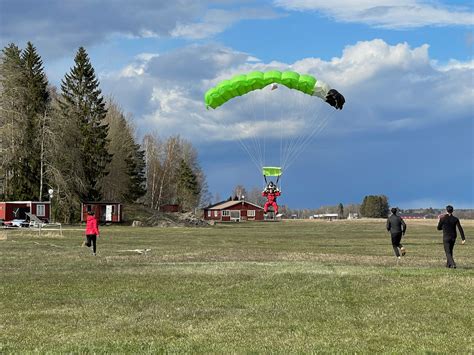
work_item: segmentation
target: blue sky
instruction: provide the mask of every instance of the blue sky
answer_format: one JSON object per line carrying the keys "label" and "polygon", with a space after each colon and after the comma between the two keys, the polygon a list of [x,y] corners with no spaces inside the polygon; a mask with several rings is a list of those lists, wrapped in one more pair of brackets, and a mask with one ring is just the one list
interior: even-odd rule
{"label": "blue sky", "polygon": [[[354,1],[287,0],[261,1],[250,0],[116,1],[65,1],[1,0],[0,5],[0,46],[13,42],[23,47],[29,39],[38,48],[51,83],[56,85],[73,64],[73,58],[78,46],[85,46],[98,73],[104,94],[113,96],[125,111],[132,115],[140,137],[149,132],[164,136],[178,134],[195,144],[212,193],[226,197],[238,183],[249,188],[263,186],[259,170],[239,143],[259,139],[266,164],[277,165],[281,159],[281,140],[290,141],[296,137],[309,138],[284,174],[282,203],[292,208],[314,208],[325,205],[360,203],[366,194],[386,194],[391,204],[402,208],[423,207],[442,207],[449,203],[459,208],[474,208],[474,61],[473,1],[366,0]],[[292,70],[313,75],[346,95],[346,105],[341,112],[328,111],[327,105],[316,97],[309,103],[278,89],[275,94],[261,93],[215,110],[206,111],[202,98],[206,90],[220,81],[238,73],[269,69]],[[320,123],[322,128],[314,136],[309,135]]]}

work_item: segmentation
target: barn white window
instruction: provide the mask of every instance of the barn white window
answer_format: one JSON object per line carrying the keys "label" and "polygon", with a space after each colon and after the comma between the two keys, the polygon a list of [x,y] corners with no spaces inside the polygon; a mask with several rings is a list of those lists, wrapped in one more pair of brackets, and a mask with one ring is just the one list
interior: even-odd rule
{"label": "barn white window", "polygon": [[222,216],[225,217],[231,216],[230,215],[230,211],[228,210],[223,210],[222,212]]}
{"label": "barn white window", "polygon": [[250,217],[255,217],[255,210],[248,210],[247,212],[247,216]]}
{"label": "barn white window", "polygon": [[216,211],[218,210],[214,211],[214,217],[218,217],[218,211]]}
{"label": "barn white window", "polygon": [[212,213],[209,209],[207,212],[207,216],[210,217],[212,216]]}
{"label": "barn white window", "polygon": [[45,215],[45,205],[43,204],[38,204],[36,207],[36,215],[39,217],[44,217]]}

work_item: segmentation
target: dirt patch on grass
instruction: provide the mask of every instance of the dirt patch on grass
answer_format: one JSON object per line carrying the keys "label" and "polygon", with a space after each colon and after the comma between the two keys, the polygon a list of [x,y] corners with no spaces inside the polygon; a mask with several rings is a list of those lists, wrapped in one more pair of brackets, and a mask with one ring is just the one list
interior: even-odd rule
{"label": "dirt patch on grass", "polygon": [[170,213],[156,212],[152,215],[147,217],[139,220],[141,221],[143,226],[150,227],[204,227],[209,226],[209,223],[190,212],[184,213]]}

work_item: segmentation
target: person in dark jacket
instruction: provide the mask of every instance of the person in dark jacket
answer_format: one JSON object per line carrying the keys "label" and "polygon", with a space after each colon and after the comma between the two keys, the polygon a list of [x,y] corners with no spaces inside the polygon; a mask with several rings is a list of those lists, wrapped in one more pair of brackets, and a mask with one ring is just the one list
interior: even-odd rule
{"label": "person in dark jacket", "polygon": [[446,214],[440,218],[437,229],[443,231],[443,242],[444,248],[446,255],[447,260],[446,267],[451,268],[456,268],[456,264],[453,258],[453,251],[457,235],[457,231],[456,228],[458,228],[460,233],[463,246],[466,240],[463,229],[458,218],[453,215],[454,208],[450,204],[446,208]]}
{"label": "person in dark jacket", "polygon": [[396,257],[400,260],[400,253],[403,257],[406,253],[406,249],[401,243],[402,236],[405,234],[407,228],[405,223],[401,217],[397,215],[397,208],[391,208],[392,215],[387,219],[386,226],[387,230],[391,233],[392,246]]}

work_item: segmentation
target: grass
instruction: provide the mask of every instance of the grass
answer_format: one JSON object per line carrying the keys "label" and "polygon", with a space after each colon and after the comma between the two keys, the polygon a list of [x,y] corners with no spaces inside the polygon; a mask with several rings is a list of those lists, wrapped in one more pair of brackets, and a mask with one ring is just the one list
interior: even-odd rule
{"label": "grass", "polygon": [[[308,352],[391,353],[470,353],[474,352],[473,323],[474,260],[471,240],[464,246],[457,244],[455,250],[456,270],[446,269],[440,231],[436,231],[436,221],[408,222],[408,232],[403,242],[409,251],[398,267],[382,220],[329,222],[291,221],[279,223],[248,223],[219,225],[208,228],[138,228],[114,226],[102,228],[102,235],[98,242],[98,257],[92,257],[88,249],[80,247],[83,233],[79,230],[66,230],[63,237],[53,234],[42,236],[22,231],[9,231],[6,239],[0,237],[0,353],[47,352],[60,353],[148,353],[173,352],[304,353]],[[474,223],[465,221],[464,226],[467,237],[474,236]],[[146,256],[128,251],[136,249],[152,248]]]}

